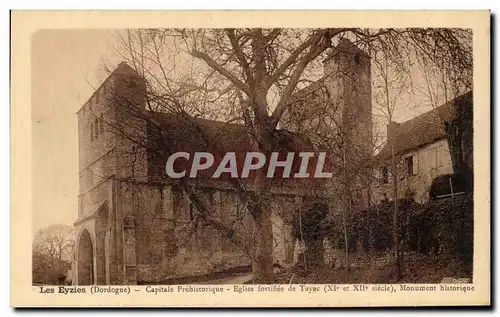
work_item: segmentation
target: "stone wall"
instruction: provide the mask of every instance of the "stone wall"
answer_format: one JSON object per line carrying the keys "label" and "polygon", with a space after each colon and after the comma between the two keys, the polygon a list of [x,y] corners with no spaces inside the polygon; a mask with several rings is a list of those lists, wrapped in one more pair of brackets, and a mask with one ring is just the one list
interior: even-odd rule
{"label": "stone wall", "polygon": [[[135,279],[142,283],[158,283],[170,279],[209,274],[226,271],[232,268],[251,265],[251,258],[231,240],[224,238],[222,234],[202,220],[196,222],[194,217],[196,210],[183,193],[170,186],[163,186],[130,182],[122,182],[118,202],[124,221],[124,267],[131,274],[127,279]],[[237,239],[251,246],[253,231],[253,220],[237,197],[235,193],[229,190],[200,189],[198,195],[213,207],[212,219],[234,230]],[[293,197],[277,197],[272,204],[273,214],[274,262],[284,266],[293,264],[295,242],[292,237],[292,216],[298,205]]]}
{"label": "stone wall", "polygon": [[272,213],[273,241],[274,239],[273,250],[273,262],[285,266],[293,264],[294,258],[295,239],[292,234],[292,227],[293,215],[298,209],[300,205],[300,201],[294,196],[283,196],[281,197],[277,197],[271,202]]}
{"label": "stone wall", "polygon": [[[437,176],[453,172],[451,158],[449,153],[448,146],[446,139],[443,139],[398,157],[398,172],[399,178],[398,195],[400,199],[408,194],[412,194],[417,203],[425,203],[429,198],[428,193],[433,179]],[[393,194],[393,179],[389,176],[389,182],[384,184],[380,177],[379,166],[375,172],[378,179],[373,183],[372,190],[372,195],[373,201],[377,202],[384,199],[384,192],[391,201]],[[417,158],[414,168],[417,172],[412,175],[408,175],[405,163],[405,158],[412,156]],[[391,162],[387,162],[387,165],[390,166]]]}
{"label": "stone wall", "polygon": [[[133,247],[124,245],[124,254],[135,254],[135,259],[126,260],[125,264],[135,268],[136,280],[143,282],[159,282],[174,278],[208,274],[250,264],[250,259],[230,241],[225,241],[220,233],[210,226],[206,225],[202,220],[195,221],[193,217],[196,211],[187,198],[183,193],[168,186],[155,186],[146,184],[130,183],[122,184],[120,203],[124,217],[133,217],[128,221],[130,228],[130,236],[134,235]],[[215,212],[214,219],[230,226],[240,226],[239,235],[244,235],[249,229],[248,217],[238,218],[234,197],[230,192],[213,190],[211,199]],[[127,248],[134,249],[127,252]]]}

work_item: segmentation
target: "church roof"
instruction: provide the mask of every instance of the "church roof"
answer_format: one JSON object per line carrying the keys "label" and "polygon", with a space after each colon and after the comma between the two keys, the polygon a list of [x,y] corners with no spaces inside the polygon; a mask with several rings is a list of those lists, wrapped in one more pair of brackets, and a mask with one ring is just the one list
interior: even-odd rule
{"label": "church roof", "polygon": [[[160,128],[149,125],[148,134],[158,144],[154,148],[159,150],[157,154],[149,158],[149,165],[156,177],[166,177],[164,170],[166,160],[168,156],[175,152],[189,152],[193,156],[194,152],[211,152],[215,158],[213,166],[207,170],[199,172],[199,177],[205,184],[211,181],[211,176],[222,159],[226,152],[235,152],[239,174],[242,168],[246,153],[254,151],[252,145],[253,139],[243,125],[199,118],[194,118],[171,113],[149,112],[161,126]],[[315,152],[312,144],[306,137],[284,130],[275,130],[277,142],[274,152],[280,152],[279,160],[285,160],[287,152],[296,152],[291,174],[298,173],[300,166],[300,159],[297,153],[301,151]],[[306,183],[310,186],[322,185],[323,181],[316,179],[282,179],[283,168],[276,168],[275,177],[271,182],[275,185],[302,185]],[[178,160],[178,165],[174,165],[174,170],[189,170],[191,163],[184,160]],[[316,161],[313,157],[310,162],[308,171],[312,177],[315,171]],[[327,162],[323,170],[328,171]],[[252,179],[253,175],[251,171],[248,179]],[[267,163],[262,168],[267,171]],[[224,173],[220,178],[225,178]]]}

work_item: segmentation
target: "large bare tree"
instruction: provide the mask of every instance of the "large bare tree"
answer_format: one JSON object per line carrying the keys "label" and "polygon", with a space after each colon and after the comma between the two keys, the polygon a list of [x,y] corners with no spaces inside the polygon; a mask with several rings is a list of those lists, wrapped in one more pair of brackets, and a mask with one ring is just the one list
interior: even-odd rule
{"label": "large bare tree", "polygon": [[[316,29],[257,29],[165,29],[127,30],[118,34],[120,40],[119,55],[146,79],[147,91],[145,102],[149,110],[168,112],[174,111],[190,118],[203,117],[233,123],[242,123],[251,142],[250,150],[262,152],[267,158],[276,147],[279,137],[277,129],[283,114],[290,107],[295,107],[291,96],[309,82],[320,76],[320,62],[340,38],[347,37],[368,52],[385,51],[385,63],[399,65],[409,74],[416,65],[407,56],[415,56],[426,63],[426,67],[443,69],[452,80],[468,86],[471,80],[472,58],[469,43],[471,34],[470,30],[452,29],[370,29],[348,28]],[[252,216],[255,226],[253,257],[252,265],[255,281],[259,283],[273,283],[272,263],[273,237],[269,195],[271,183],[266,177],[266,170],[257,170],[250,190],[235,179],[233,184],[248,213]],[[210,209],[187,182],[183,182],[183,189],[202,215]],[[134,141],[141,147],[147,147],[151,145],[132,134],[134,129],[119,129],[115,132]],[[152,115],[139,112],[144,119],[161,130],[166,127]],[[222,232],[227,229],[214,223]]]}

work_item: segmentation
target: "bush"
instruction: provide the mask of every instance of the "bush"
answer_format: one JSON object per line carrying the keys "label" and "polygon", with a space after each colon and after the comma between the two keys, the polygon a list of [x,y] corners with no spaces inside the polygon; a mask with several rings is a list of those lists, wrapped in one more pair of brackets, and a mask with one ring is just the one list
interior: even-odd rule
{"label": "bush", "polygon": [[441,175],[435,178],[432,182],[431,187],[429,192],[429,196],[434,200],[439,196],[444,195],[449,195],[452,193],[452,189],[450,186],[450,180],[453,187],[453,193],[461,193],[459,192],[471,193],[473,190],[473,174],[471,170],[459,173]]}
{"label": "bush", "polygon": [[[346,223],[349,251],[355,251],[361,248],[365,251],[382,251],[391,249],[393,242],[393,202],[388,202],[375,205],[365,210],[355,211],[350,215],[346,215]],[[406,199],[402,199],[398,201],[398,212],[399,236],[400,245],[409,244],[415,244],[414,239],[415,233],[411,225],[413,224],[415,215],[420,212],[421,206],[412,200]],[[326,226],[328,231],[327,235],[334,246],[340,249],[345,249],[345,244],[342,215],[331,219]]]}
{"label": "bush", "polygon": [[[398,237],[400,245],[400,251],[410,251],[459,259],[463,264],[471,264],[473,252],[473,202],[472,193],[438,200],[432,200],[425,204],[418,204],[412,200],[406,199],[398,200]],[[348,246],[350,253],[361,249],[365,251],[386,251],[393,248],[393,202],[386,202],[361,211],[356,211],[346,217],[346,222],[348,241]],[[339,249],[345,249],[343,224],[341,214],[337,217],[329,219],[320,226],[334,246]]]}
{"label": "bush", "polygon": [[437,200],[432,200],[428,203],[424,205],[423,211],[418,220],[419,229],[419,252],[429,254],[440,254],[450,257],[457,258],[466,263],[472,263],[473,247],[473,199],[472,194],[468,194]]}
{"label": "bush", "polygon": [[295,239],[303,239],[308,252],[306,252],[306,260],[309,266],[320,266],[323,261],[323,255],[324,251],[323,246],[323,241],[326,233],[325,220],[328,213],[328,205],[319,201],[313,201],[306,205],[302,213],[296,212],[292,223],[292,233]]}
{"label": "bush", "polygon": [[[417,252],[423,255],[435,256],[441,259],[457,259],[465,270],[472,271],[473,243],[473,199],[472,194],[463,194],[458,196],[437,200],[432,200],[424,204],[419,204],[411,199],[398,199],[398,235],[400,251],[405,252]],[[382,253],[393,249],[393,202],[385,202],[364,210],[355,211],[350,215],[346,215],[346,223],[349,252],[360,251],[374,251],[378,253]],[[293,233],[296,239],[303,237],[307,249],[306,258],[308,265],[315,266],[321,265],[323,260],[323,239],[327,237],[335,249],[345,250],[345,238],[342,214],[335,217],[328,217],[328,208],[326,204],[316,203],[306,208],[299,219],[297,211],[293,224]]]}

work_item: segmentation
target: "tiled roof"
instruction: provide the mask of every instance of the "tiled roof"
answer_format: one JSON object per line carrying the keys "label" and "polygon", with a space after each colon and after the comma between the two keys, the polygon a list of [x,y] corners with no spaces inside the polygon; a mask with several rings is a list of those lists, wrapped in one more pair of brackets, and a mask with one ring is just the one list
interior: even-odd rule
{"label": "tiled roof", "polygon": [[326,87],[325,82],[326,77],[322,77],[322,78],[318,80],[299,90],[291,96],[289,103],[290,104],[292,104],[298,101],[302,100],[314,91],[316,91],[320,90],[325,87]]}
{"label": "tiled roof", "polygon": [[[149,164],[155,177],[165,177],[164,169],[166,158],[173,153],[181,151],[190,153],[199,152],[210,152],[214,154],[215,160],[213,167],[199,173],[199,178],[205,182],[209,181],[212,174],[226,152],[235,152],[238,169],[238,173],[240,173],[246,153],[252,151],[251,138],[243,125],[198,118],[186,117],[171,113],[149,112],[161,124],[162,130],[166,132],[162,135],[157,133],[160,131],[151,127],[148,128],[149,139],[156,140],[159,153],[150,158]],[[286,153],[303,151],[314,152],[313,146],[306,137],[284,130],[276,130],[278,142],[274,150],[283,154],[278,160],[284,160]],[[275,185],[294,185],[322,186],[324,181],[316,179],[281,179],[282,169],[278,168],[275,173],[275,178],[271,183]],[[300,159],[297,154],[292,165],[292,173],[298,172],[300,167]],[[313,176],[316,159],[311,157],[308,173]],[[187,164],[177,168],[181,169],[188,169],[191,162],[184,162],[180,160],[178,164]],[[267,162],[263,168],[267,169]],[[250,172],[251,179],[254,172]]]}
{"label": "tiled roof", "polygon": [[[444,130],[444,122],[453,120],[456,115],[455,108],[455,102],[466,102],[472,105],[472,91],[471,91],[429,111],[410,120],[404,122],[397,128],[394,142],[394,151],[396,155],[425,145],[436,141],[445,138],[446,134]],[[391,147],[386,144],[382,150],[376,156],[377,159],[385,159],[391,157]]]}

